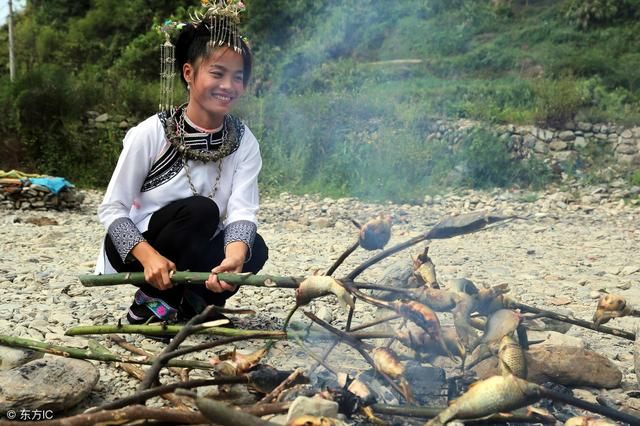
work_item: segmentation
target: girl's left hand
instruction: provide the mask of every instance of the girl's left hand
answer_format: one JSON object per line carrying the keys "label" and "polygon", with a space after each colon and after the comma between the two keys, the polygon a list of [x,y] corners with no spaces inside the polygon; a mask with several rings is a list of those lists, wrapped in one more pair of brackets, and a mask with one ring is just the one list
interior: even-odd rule
{"label": "girl's left hand", "polygon": [[211,274],[205,283],[206,287],[211,291],[217,293],[221,293],[227,291],[233,292],[237,289],[237,285],[230,284],[224,281],[219,281],[216,273],[225,272],[233,272],[237,273],[242,272],[243,265],[245,259],[240,257],[226,257],[218,266],[212,269]]}

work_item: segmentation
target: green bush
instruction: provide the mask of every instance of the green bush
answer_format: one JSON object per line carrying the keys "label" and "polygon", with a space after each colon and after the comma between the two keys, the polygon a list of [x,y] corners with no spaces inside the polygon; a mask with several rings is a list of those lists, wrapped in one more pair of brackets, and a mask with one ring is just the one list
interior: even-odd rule
{"label": "green bush", "polygon": [[526,187],[530,186],[536,188],[541,187],[550,182],[551,178],[550,170],[540,161],[533,159],[520,161],[513,158],[506,146],[495,134],[484,129],[476,129],[470,133],[468,137],[462,141],[457,154],[462,170],[460,178],[462,185],[475,188],[506,187],[514,185]]}
{"label": "green bush", "polygon": [[546,124],[556,127],[560,126],[575,117],[577,111],[587,102],[586,95],[579,85],[572,78],[564,78],[559,80],[555,80],[545,79],[536,81],[533,86],[537,101],[536,111],[538,120]]}

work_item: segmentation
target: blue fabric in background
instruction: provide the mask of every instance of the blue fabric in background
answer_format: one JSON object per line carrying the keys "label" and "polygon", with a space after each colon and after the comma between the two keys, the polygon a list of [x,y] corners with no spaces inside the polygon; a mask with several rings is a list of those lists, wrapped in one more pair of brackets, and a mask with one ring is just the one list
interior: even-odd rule
{"label": "blue fabric in background", "polygon": [[57,194],[63,189],[67,187],[73,188],[74,185],[65,179],[61,177],[45,177],[41,178],[31,178],[25,179],[32,184],[42,186],[47,188],[53,193]]}

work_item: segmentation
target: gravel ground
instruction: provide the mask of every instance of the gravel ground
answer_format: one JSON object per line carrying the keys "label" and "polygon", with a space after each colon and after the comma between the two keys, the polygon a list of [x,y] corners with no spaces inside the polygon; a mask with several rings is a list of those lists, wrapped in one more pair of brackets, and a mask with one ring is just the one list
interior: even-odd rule
{"label": "gravel ground", "polygon": [[[431,242],[429,253],[437,268],[439,281],[465,276],[478,284],[509,284],[512,296],[523,303],[573,314],[576,318],[591,319],[597,298],[604,291],[623,295],[632,305],[640,306],[640,207],[619,199],[630,191],[610,186],[588,187],[566,186],[565,190],[554,190],[535,194],[521,191],[465,192],[425,198],[423,205],[371,204],[352,199],[334,199],[284,194],[263,199],[259,230],[270,247],[270,258],[263,272],[280,275],[305,276],[316,270],[325,270],[357,237],[349,218],[363,222],[381,212],[394,214],[392,245],[423,232],[445,214],[484,210],[513,214],[527,218],[472,235]],[[75,346],[88,345],[85,338],[63,336],[66,329],[79,325],[115,323],[124,317],[135,289],[132,285],[86,289],[77,281],[77,275],[92,272],[103,232],[94,212],[103,194],[90,190],[80,211],[46,212],[4,210],[0,218],[0,299],[0,333]],[[258,313],[252,317],[237,317],[236,324],[242,328],[277,329],[294,303],[293,290],[245,287],[229,302],[227,307],[252,308]],[[622,390],[609,392],[615,399],[626,398],[624,391],[638,388],[633,366],[633,345],[628,341],[574,327],[567,334],[582,339],[590,348],[611,358],[624,373]],[[134,391],[138,382],[113,365],[95,362],[102,375],[98,384],[80,409],[122,397]],[[310,361],[295,345],[281,341],[265,361],[275,366],[287,368],[308,366]],[[308,309],[337,326],[343,325],[346,315],[332,297],[312,303]],[[424,243],[395,255],[368,270],[358,279],[375,283],[389,264],[411,261],[409,255],[421,253]],[[341,277],[372,254],[357,250],[335,273]],[[329,361],[346,370],[360,364],[354,355],[343,350]],[[131,334],[127,339],[146,349],[160,351],[163,344]],[[373,309],[358,305],[354,323],[371,321]],[[610,323],[615,327],[633,330],[634,319],[623,318]],[[39,226],[27,221],[45,216],[58,224]],[[196,354],[193,358],[207,360],[215,351]],[[121,353],[126,352],[110,345],[104,336],[95,339]],[[237,348],[258,348],[256,343],[244,343]],[[294,321],[306,321],[300,310]],[[206,377],[208,373],[193,373],[192,377]]]}

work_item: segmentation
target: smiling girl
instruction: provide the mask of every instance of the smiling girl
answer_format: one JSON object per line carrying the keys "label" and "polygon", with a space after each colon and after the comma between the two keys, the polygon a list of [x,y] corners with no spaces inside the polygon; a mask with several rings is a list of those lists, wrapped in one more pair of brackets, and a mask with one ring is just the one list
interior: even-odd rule
{"label": "smiling girl", "polygon": [[[146,283],[140,287],[127,314],[128,322],[138,324],[153,320],[172,321],[189,319],[210,304],[221,306],[238,288],[217,279],[218,272],[259,272],[269,256],[266,244],[257,232],[258,191],[257,180],[262,164],[258,142],[247,126],[229,112],[245,91],[252,71],[252,57],[248,46],[239,35],[233,22],[211,8],[200,19],[183,27],[175,45],[175,64],[188,93],[188,103],[156,114],[130,130],[125,136],[122,152],[97,215],[107,231],[97,266],[96,273],[144,271]],[[205,285],[172,286],[170,277],[175,270],[212,271]]]}

